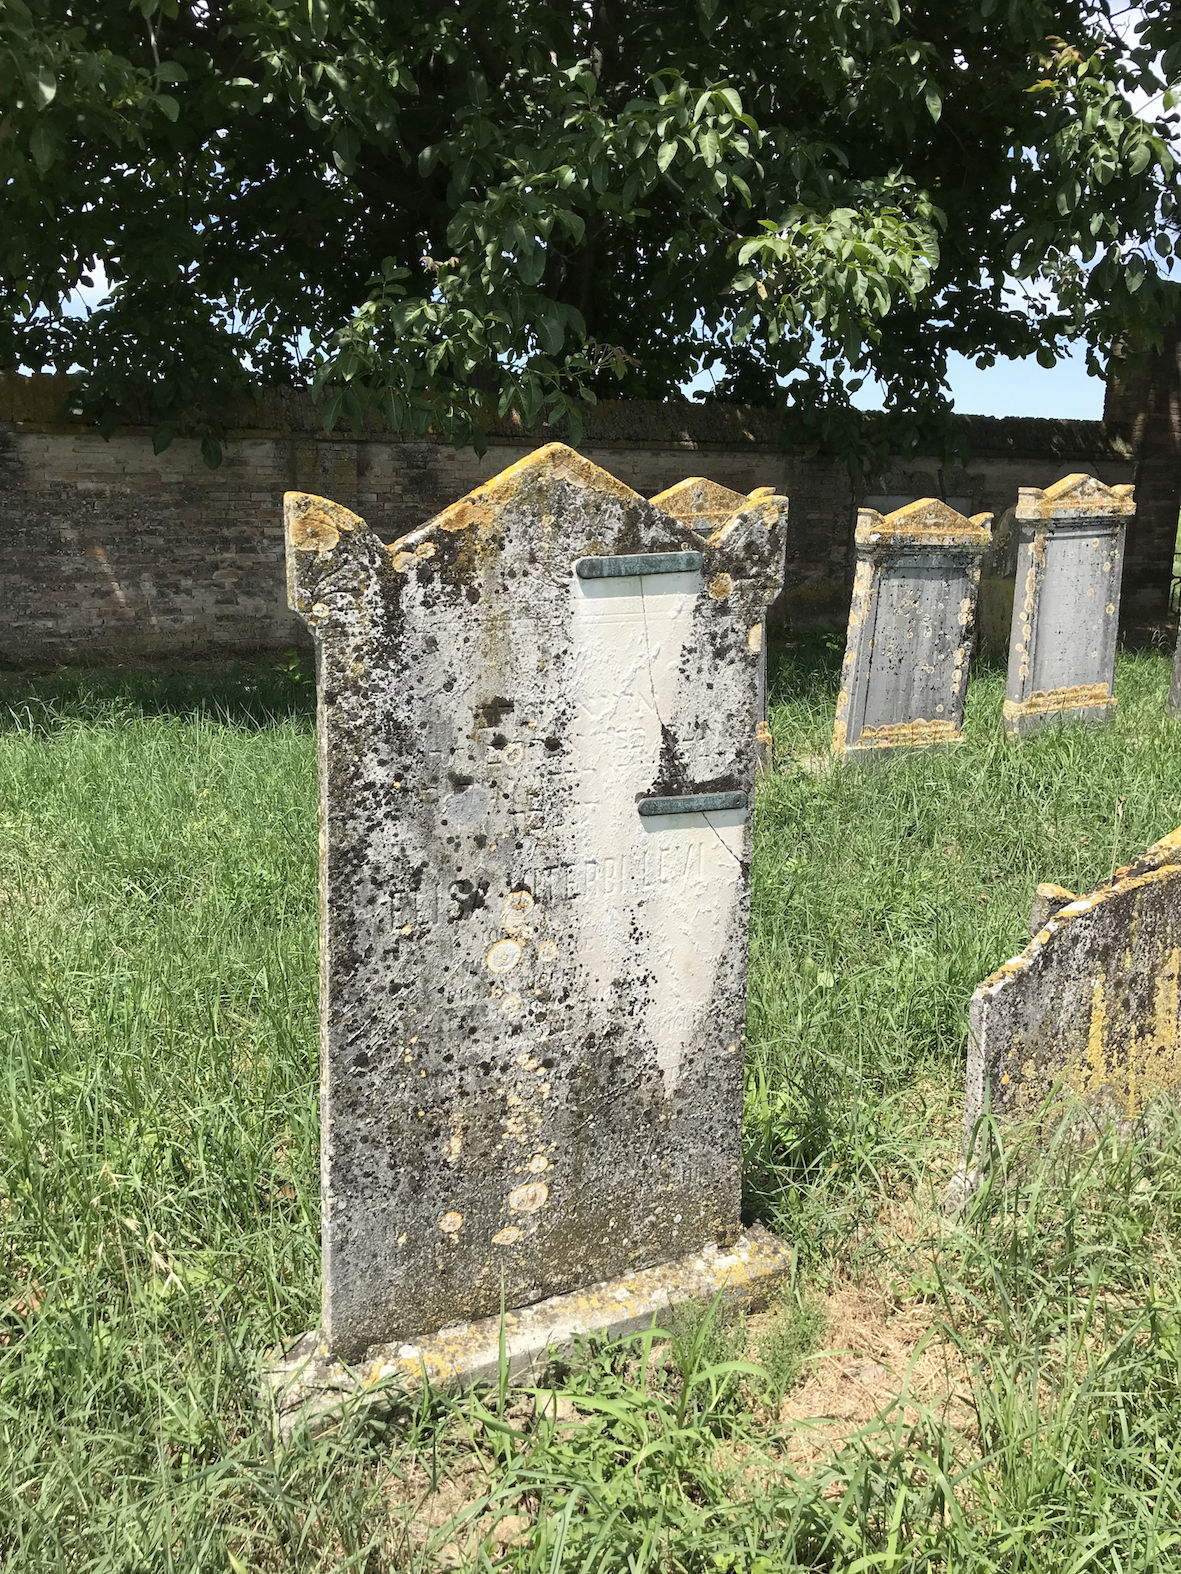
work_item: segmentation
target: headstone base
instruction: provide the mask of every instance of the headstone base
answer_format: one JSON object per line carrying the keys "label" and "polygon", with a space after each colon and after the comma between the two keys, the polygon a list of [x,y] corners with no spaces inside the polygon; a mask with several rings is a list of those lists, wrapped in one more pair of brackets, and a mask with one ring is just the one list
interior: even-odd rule
{"label": "headstone base", "polygon": [[951,721],[937,720],[922,720],[864,729],[856,743],[833,751],[833,757],[842,763],[863,766],[879,765],[903,755],[921,752],[934,747],[944,747],[963,743],[964,737]]}
{"label": "headstone base", "polygon": [[1092,725],[1103,725],[1113,718],[1117,702],[1107,685],[1097,684],[1035,692],[1023,701],[1006,700],[1003,708],[1004,728],[1009,739],[1023,737],[1049,724],[1064,722],[1080,722]]}
{"label": "headstone base", "polygon": [[[688,1303],[760,1306],[790,1269],[792,1248],[756,1224],[728,1248],[709,1243],[699,1253],[503,1314],[503,1341],[510,1378],[540,1378],[550,1360],[570,1351],[577,1339],[596,1333],[615,1339],[650,1328],[669,1308]],[[270,1409],[276,1440],[285,1443],[302,1430],[313,1437],[335,1426],[344,1407],[369,1395],[374,1403],[389,1402],[390,1393],[419,1385],[425,1376],[433,1387],[459,1389],[498,1381],[501,1356],[502,1318],[496,1316],[369,1349],[355,1367],[334,1362],[316,1331],[265,1352],[262,1399]]]}

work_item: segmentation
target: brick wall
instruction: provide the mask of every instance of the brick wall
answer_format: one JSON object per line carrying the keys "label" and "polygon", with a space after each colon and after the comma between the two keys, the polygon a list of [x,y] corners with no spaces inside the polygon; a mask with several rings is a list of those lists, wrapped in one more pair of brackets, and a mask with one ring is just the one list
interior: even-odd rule
{"label": "brick wall", "polygon": [[[386,540],[396,539],[537,445],[523,434],[498,428],[483,459],[433,440],[367,432],[360,438],[322,435],[305,397],[273,391],[245,409],[219,470],[208,470],[195,443],[178,441],[156,456],[147,430],[128,428],[105,440],[92,430],[58,424],[65,388],[55,378],[0,378],[0,663],[46,665],[282,650],[303,642],[302,627],[286,608],[281,506],[287,488],[319,492],[360,513]],[[946,469],[933,460],[899,461],[855,489],[843,464],[787,449],[772,413],[733,407],[604,404],[591,411],[583,453],[647,496],[689,475],[703,475],[742,492],[769,484],[791,498],[789,583],[780,613],[796,626],[845,624],[853,567],[852,536],[858,500],[891,507],[920,495],[942,496],[965,512],[1002,511],[1014,504],[1018,485],[1045,486],[1074,469],[1089,470],[1111,484],[1132,479],[1131,460],[1099,423],[963,418],[974,461]]]}
{"label": "brick wall", "polygon": [[1124,583],[1141,615],[1159,620],[1166,615],[1181,496],[1181,330],[1176,325],[1164,329],[1160,349],[1138,354],[1125,354],[1123,377],[1110,379],[1105,402],[1105,420],[1109,429],[1123,440],[1134,455],[1137,514],[1129,533]]}

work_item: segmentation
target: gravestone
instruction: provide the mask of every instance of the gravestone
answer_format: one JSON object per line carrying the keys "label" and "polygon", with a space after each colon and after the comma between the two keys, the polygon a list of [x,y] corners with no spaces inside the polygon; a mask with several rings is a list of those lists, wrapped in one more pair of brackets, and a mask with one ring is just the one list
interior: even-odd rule
{"label": "gravestone", "polygon": [[1166,709],[1167,714],[1174,719],[1181,718],[1181,637],[1179,637],[1175,651],[1170,687]]}
{"label": "gravestone", "polygon": [[983,555],[977,605],[974,650],[992,661],[1007,661],[1010,644],[1019,531],[1014,507],[1005,510],[993,523],[990,544]]}
{"label": "gravestone", "polygon": [[884,516],[873,509],[859,509],[855,540],[858,559],[833,740],[833,754],[846,760],[870,761],[888,756],[893,750],[961,742],[963,718],[981,557],[988,546],[990,514],[966,518],[937,499],[922,499]]}
{"label": "gravestone", "polygon": [[[1174,832],[1081,899],[1056,885],[1039,885],[1030,926],[1041,924],[1023,952],[1000,967],[975,990],[970,1005],[964,1132],[965,1160],[969,1159],[977,1123],[986,1110],[1001,1119],[1033,1116],[1056,1087],[1092,1119],[1131,1121],[1155,1095],[1181,1090],[1181,1042],[1179,1036],[1181,949],[1181,831]],[[960,1201],[974,1179],[962,1168],[948,1195],[949,1207]]]}
{"label": "gravestone", "polygon": [[387,549],[357,516],[320,497],[286,494],[289,600],[314,633],[318,654],[321,839],[321,955],[323,1327],[304,1354],[353,1363],[366,1352],[424,1348],[417,1338],[681,1260],[729,1262],[757,1274],[782,1268],[779,1250],[740,1236],[740,1138],[754,754],[763,618],[781,579],[786,501],[763,492],[678,518],[558,443],[527,457]]}
{"label": "gravestone", "polygon": [[1132,485],[1109,487],[1088,474],[1073,474],[1046,489],[1020,488],[1016,517],[1018,544],[1004,719],[1006,735],[1016,739],[1050,722],[1071,719],[1095,723],[1107,720],[1115,709],[1113,684],[1126,524],[1136,511]]}

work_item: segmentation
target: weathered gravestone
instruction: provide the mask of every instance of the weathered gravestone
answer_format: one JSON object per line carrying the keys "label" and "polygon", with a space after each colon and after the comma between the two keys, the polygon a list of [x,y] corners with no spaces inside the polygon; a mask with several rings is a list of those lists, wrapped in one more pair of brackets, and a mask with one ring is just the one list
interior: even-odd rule
{"label": "weathered gravestone", "polygon": [[[672,1260],[681,1285],[717,1263],[747,1281],[783,1266],[778,1247],[739,1235],[740,1141],[752,804],[763,618],[781,578],[786,500],[762,493],[686,523],[557,443],[521,461],[389,548],[344,508],[305,494],[286,495],[290,601],[316,636],[320,701],[323,1326],[299,1358],[427,1362],[420,1334],[446,1328],[451,1376],[466,1367],[453,1327],[618,1279],[581,1305],[593,1318],[606,1298],[622,1316],[644,1270]],[[712,1294],[720,1281],[710,1270],[693,1293]]]}
{"label": "weathered gravestone", "polygon": [[[1032,1116],[1056,1088],[1091,1118],[1123,1122],[1133,1119],[1155,1095],[1181,1089],[1178,976],[1181,965],[1181,831],[1174,832],[1081,899],[1055,885],[1038,886],[1032,922],[1042,923],[1024,951],[998,969],[975,990],[970,1007],[964,1131],[965,1158],[970,1162],[978,1121],[987,1110],[1001,1119]],[[949,1206],[961,1199],[970,1182],[963,1169],[949,1192]]]}
{"label": "weathered gravestone", "polygon": [[873,509],[859,509],[855,539],[858,558],[832,750],[843,759],[865,761],[884,757],[894,750],[960,742],[981,558],[990,541],[990,514],[968,519],[937,499],[922,499],[884,516]]}
{"label": "weathered gravestone", "polygon": [[1018,544],[1004,720],[1006,733],[1014,739],[1055,720],[1105,721],[1114,709],[1113,683],[1126,524],[1136,511],[1132,485],[1108,487],[1092,476],[1074,473],[1047,489],[1021,488],[1016,513]]}

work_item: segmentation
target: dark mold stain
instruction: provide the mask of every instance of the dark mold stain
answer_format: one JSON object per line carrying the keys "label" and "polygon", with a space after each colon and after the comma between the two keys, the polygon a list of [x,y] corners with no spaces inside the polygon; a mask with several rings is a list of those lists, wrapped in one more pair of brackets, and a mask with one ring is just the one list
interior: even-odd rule
{"label": "dark mold stain", "polygon": [[499,727],[505,716],[515,711],[515,701],[501,697],[494,697],[480,705],[476,715],[477,727],[493,729]]}

